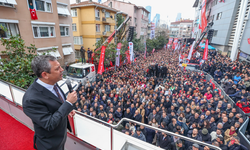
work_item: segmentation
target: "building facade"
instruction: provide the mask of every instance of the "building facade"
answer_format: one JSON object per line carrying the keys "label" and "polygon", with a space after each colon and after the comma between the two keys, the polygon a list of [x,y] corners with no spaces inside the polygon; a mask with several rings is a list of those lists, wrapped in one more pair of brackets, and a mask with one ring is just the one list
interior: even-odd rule
{"label": "building facade", "polygon": [[[95,2],[85,1],[75,4],[71,4],[72,19],[73,31],[74,41],[74,45],[76,52],[76,57],[80,57],[80,53],[79,51],[82,45],[85,49],[86,51],[88,47],[92,50],[96,49],[95,44],[95,43],[99,41],[101,38],[107,39],[114,31],[116,23],[115,18],[115,16],[118,11],[118,10],[109,7]],[[84,56],[87,57],[87,55]],[[125,15],[127,14],[122,14]]]}
{"label": "building facade", "polygon": [[107,1],[103,3],[103,4],[112,8],[114,8],[126,13],[127,14],[130,16],[131,16],[131,21],[129,22],[128,23],[129,26],[134,26],[137,34],[137,38],[142,38],[142,40],[146,40],[144,39],[148,38],[148,17],[149,11],[145,9],[146,8],[140,6],[136,6],[135,4],[124,2],[116,0],[107,0]]}
{"label": "building facade", "polygon": [[[26,47],[33,43],[37,49],[37,54],[41,54],[46,53],[55,56],[62,65],[75,61],[75,54],[73,46],[73,37],[72,32],[71,17],[69,12],[70,8],[69,0],[56,0],[58,1],[50,0],[20,0],[16,1],[12,0],[7,3],[0,2],[0,25],[4,26],[7,30],[7,32],[1,29],[0,30],[0,38],[9,38],[11,34],[12,36],[19,35],[25,41]],[[37,16],[38,20],[32,20],[31,18],[30,9],[35,9]],[[0,45],[0,51],[6,50],[4,46]]]}
{"label": "building facade", "polygon": [[148,16],[148,20],[150,24],[151,22],[151,11],[152,7],[150,6],[146,6],[146,10],[149,12]]}
{"label": "building facade", "polygon": [[[214,31],[213,38],[211,44],[213,46],[219,50],[223,52],[227,52],[231,59],[234,61],[239,50],[243,53],[240,56],[241,59],[244,60],[250,59],[250,55],[249,48],[250,50],[250,45],[248,41],[250,30],[250,23],[249,19],[250,7],[250,0],[228,0],[224,2],[217,0],[209,0],[206,4],[206,14],[209,22],[213,22],[214,24],[212,28]],[[200,31],[198,28],[200,17],[200,12],[202,0],[196,0],[193,7],[197,8],[196,9],[196,19],[194,23],[195,25],[195,30],[197,34],[193,36],[197,38],[200,36]],[[243,20],[241,25],[238,19]],[[232,50],[235,54],[230,55]],[[211,15],[208,17],[209,13]]]}
{"label": "building facade", "polygon": [[192,37],[193,21],[194,20],[181,20],[183,21],[171,22],[170,27],[170,32],[169,36],[171,37],[178,38],[190,38]]}
{"label": "building facade", "polygon": [[181,13],[178,13],[176,19],[176,21],[180,21],[181,19]]}

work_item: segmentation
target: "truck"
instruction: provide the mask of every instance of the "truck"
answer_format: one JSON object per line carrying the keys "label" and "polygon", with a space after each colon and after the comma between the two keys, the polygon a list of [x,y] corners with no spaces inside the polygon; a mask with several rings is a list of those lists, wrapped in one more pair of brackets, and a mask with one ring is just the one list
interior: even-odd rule
{"label": "truck", "polygon": [[81,63],[75,63],[70,65],[67,72],[66,77],[66,79],[72,80],[77,82],[81,82],[84,86],[87,82],[87,81],[94,82],[96,78],[96,72],[95,65],[90,63],[83,63],[79,62]]}

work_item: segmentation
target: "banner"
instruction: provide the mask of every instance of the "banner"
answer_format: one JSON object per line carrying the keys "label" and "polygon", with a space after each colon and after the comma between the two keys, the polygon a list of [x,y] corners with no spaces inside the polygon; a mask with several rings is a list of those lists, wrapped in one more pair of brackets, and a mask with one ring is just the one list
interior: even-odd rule
{"label": "banner", "polygon": [[134,55],[133,50],[133,42],[129,42],[129,47],[130,57],[130,61],[133,62],[134,58],[133,60]]}
{"label": "banner", "polygon": [[116,66],[118,66],[119,68],[120,64],[120,51],[122,44],[120,43],[118,43],[117,46],[116,60]]}
{"label": "banner", "polygon": [[128,64],[132,63],[130,61],[130,54],[128,53],[130,53],[128,49],[125,53],[126,55],[126,59]]}
{"label": "banner", "polygon": [[179,38],[174,38],[173,47],[174,51],[175,50],[177,49],[178,39]]}
{"label": "banner", "polygon": [[37,20],[38,18],[36,12],[36,10],[34,9],[30,9],[31,19],[33,20]]}
{"label": "banner", "polygon": [[201,17],[201,29],[202,27],[201,32],[203,32],[207,25],[206,10],[206,4],[207,0],[203,0],[202,4]]}
{"label": "banner", "polygon": [[204,51],[203,56],[203,60],[207,60],[208,54],[208,40],[207,38]]}
{"label": "banner", "polygon": [[102,46],[101,51],[101,53],[98,67],[98,74],[101,74],[101,76],[104,71],[104,62],[105,54],[106,46]]}
{"label": "banner", "polygon": [[168,44],[171,45],[173,41],[173,38],[169,38],[169,40]]}
{"label": "banner", "polygon": [[155,37],[155,23],[151,22],[151,28],[150,39],[154,39]]}
{"label": "banner", "polygon": [[195,41],[194,41],[191,48],[189,52],[188,58],[186,59],[191,60],[192,55],[194,46],[195,45]]}
{"label": "banner", "polygon": [[152,51],[153,54],[155,50],[155,47]]}

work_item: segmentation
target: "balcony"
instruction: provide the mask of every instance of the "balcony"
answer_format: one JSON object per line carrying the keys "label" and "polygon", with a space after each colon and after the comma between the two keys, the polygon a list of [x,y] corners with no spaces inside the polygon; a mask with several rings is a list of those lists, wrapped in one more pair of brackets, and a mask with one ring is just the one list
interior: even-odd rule
{"label": "balcony", "polygon": [[101,33],[103,34],[102,35],[105,37],[109,37],[112,33],[111,31],[105,31]]}
{"label": "balcony", "polygon": [[108,23],[106,24],[110,23],[106,21],[108,20],[104,17],[103,16],[102,21],[104,23]]}

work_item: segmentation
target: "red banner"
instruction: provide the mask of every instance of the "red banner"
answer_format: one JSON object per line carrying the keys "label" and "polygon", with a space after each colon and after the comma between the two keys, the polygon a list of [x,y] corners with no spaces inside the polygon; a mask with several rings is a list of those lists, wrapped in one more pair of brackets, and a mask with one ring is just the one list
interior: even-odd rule
{"label": "red banner", "polygon": [[207,0],[203,0],[202,4],[201,17],[201,29],[202,27],[201,32],[203,32],[207,25],[206,10],[206,4]]}
{"label": "red banner", "polygon": [[169,38],[169,40],[168,44],[171,45],[173,41],[173,38]]}
{"label": "red banner", "polygon": [[98,74],[102,74],[104,71],[104,62],[105,54],[106,46],[102,46],[101,51],[101,53],[98,67]]}
{"label": "red banner", "polygon": [[203,57],[203,60],[207,60],[208,54],[208,38],[206,41]]}
{"label": "red banner", "polygon": [[178,43],[178,38],[174,38],[174,40],[173,44],[172,49],[175,49]]}
{"label": "red banner", "polygon": [[155,47],[152,51],[153,54],[155,50]]}
{"label": "red banner", "polygon": [[129,50],[125,52],[127,61],[128,64],[132,63],[130,61],[130,57]]}
{"label": "red banner", "polygon": [[38,18],[36,12],[36,10],[34,9],[30,9],[31,19],[33,20],[37,20]]}

